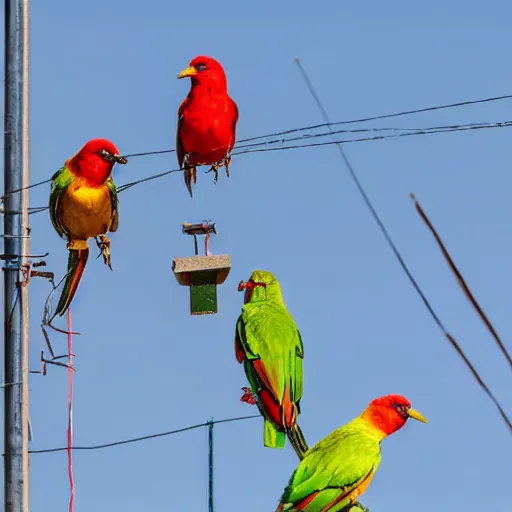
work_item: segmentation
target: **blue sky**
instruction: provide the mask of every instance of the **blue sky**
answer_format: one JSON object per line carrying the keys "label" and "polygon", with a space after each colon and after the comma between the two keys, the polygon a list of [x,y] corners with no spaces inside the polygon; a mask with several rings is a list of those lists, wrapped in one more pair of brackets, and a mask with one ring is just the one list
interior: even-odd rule
{"label": "blue sky", "polygon": [[[256,268],[272,270],[281,282],[286,302],[301,330],[305,347],[305,386],[300,421],[311,445],[361,412],[372,398],[390,393],[404,394],[431,422],[427,425],[413,422],[383,443],[383,462],[362,502],[372,510],[400,512],[510,510],[510,435],[494,408],[425,310],[355,189],[334,146],[253,154],[233,158],[231,178],[200,174],[192,201],[179,174],[133,188],[120,196],[120,230],[111,236],[113,273],[92,256],[73,307],[76,360],[74,419],[76,445],[93,444],[172,429],[209,420],[257,412],[239,400],[246,379],[234,356],[232,332],[243,300],[236,285]],[[193,2],[94,0],[86,2],[32,2],[31,181],[45,180],[90,138],[110,137],[123,153],[174,148],[177,109],[190,84],[175,78],[196,54],[217,57],[227,70],[230,93],[240,107],[238,139],[323,122],[292,60],[300,56],[333,121],[510,93],[509,39],[512,7],[508,1],[346,2]],[[405,138],[344,147],[368,193],[433,306],[510,413],[512,402],[509,367],[461,292],[408,196],[412,190],[427,210],[469,283],[510,349],[510,278],[510,133],[504,129]],[[142,443],[74,455],[77,512],[207,511],[207,433],[205,429]],[[260,419],[216,427],[216,511],[272,512],[298,460],[289,445],[284,451],[263,449]],[[171,270],[172,257],[191,255],[193,241],[180,233],[182,221],[215,219],[220,234],[212,242],[213,252],[231,254],[233,270],[219,290],[219,315],[189,317],[188,290],[177,285]],[[51,368],[48,377],[31,376],[31,418],[35,436],[31,450],[65,445],[67,378],[65,370]],[[32,512],[67,510],[68,492],[66,453],[32,456]],[[371,126],[413,127],[510,119],[510,101],[382,121]],[[50,252],[49,269],[62,276],[68,255],[45,213],[32,216],[32,253]],[[176,167],[175,154],[134,159],[114,173],[118,185]],[[31,358],[35,369],[43,342],[39,325],[49,284],[37,279],[31,283]],[[31,205],[46,205],[50,186],[42,186],[31,193]],[[55,333],[52,339],[57,352],[65,352],[66,337]]]}

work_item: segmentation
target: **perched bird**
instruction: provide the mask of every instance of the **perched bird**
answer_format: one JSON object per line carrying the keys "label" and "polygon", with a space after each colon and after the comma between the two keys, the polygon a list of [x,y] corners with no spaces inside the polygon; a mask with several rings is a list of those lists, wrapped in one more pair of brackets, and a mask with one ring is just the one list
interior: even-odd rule
{"label": "perched bird", "polygon": [[255,270],[247,283],[240,282],[239,291],[245,290],[244,304],[236,325],[235,340],[235,351],[238,362],[244,364],[244,369],[251,388],[242,388],[245,393],[240,400],[253,404],[256,403],[264,419],[264,446],[274,448],[284,448],[287,435],[300,460],[308,449],[307,443],[297,422],[297,418],[300,413],[300,402],[303,391],[303,343],[298,329],[283,300],[279,283],[272,273],[262,270]]}
{"label": "perched bird", "polygon": [[401,395],[388,395],[373,400],[361,415],[344,426],[337,429],[310,449],[293,474],[281,498],[281,502],[276,512],[339,512],[351,505],[366,491],[379,465],[381,458],[380,444],[383,439],[403,427],[409,417],[427,423],[426,419],[418,412],[412,409],[409,401]]}
{"label": "perched bird", "polygon": [[191,88],[189,94],[181,104],[178,111],[178,121],[176,137],[176,146],[178,161],[181,169],[185,169],[184,176],[186,185],[192,198],[192,181],[197,182],[196,166],[205,165],[211,165],[210,171],[215,172],[214,184],[218,178],[218,169],[224,164],[228,178],[231,158],[230,154],[235,144],[236,126],[238,119],[238,107],[228,94],[227,89],[227,79],[223,68],[220,63],[211,57],[203,56],[198,56],[191,61],[189,66],[178,75],[178,79],[191,77]]}
{"label": "perched bird", "polygon": [[110,242],[105,234],[109,231],[114,232],[118,229],[118,201],[117,190],[111,175],[115,163],[126,164],[127,160],[119,154],[118,148],[110,141],[105,139],[94,139],[87,142],[77,154],[65,162],[64,166],[52,176],[51,192],[49,203],[50,218],[55,229],[61,237],[67,239],[67,247],[69,251],[67,272],[64,286],[54,316],[63,315],[70,306],[82,276],[89,255],[88,238],[95,238],[105,262],[111,269],[110,254]]}

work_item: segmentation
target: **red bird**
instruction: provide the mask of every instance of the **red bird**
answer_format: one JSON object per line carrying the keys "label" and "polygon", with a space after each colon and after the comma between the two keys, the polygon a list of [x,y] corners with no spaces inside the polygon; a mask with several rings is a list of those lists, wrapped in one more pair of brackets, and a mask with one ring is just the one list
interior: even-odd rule
{"label": "red bird", "polygon": [[178,160],[181,169],[185,169],[184,177],[186,185],[192,198],[192,179],[197,182],[196,166],[209,165],[215,174],[214,184],[218,178],[218,169],[224,165],[229,178],[230,154],[235,144],[236,126],[238,119],[238,107],[228,94],[227,89],[227,79],[223,68],[220,63],[211,57],[203,56],[198,56],[191,61],[189,66],[178,75],[178,79],[191,77],[191,88],[188,95],[179,107],[176,140],[176,145]]}

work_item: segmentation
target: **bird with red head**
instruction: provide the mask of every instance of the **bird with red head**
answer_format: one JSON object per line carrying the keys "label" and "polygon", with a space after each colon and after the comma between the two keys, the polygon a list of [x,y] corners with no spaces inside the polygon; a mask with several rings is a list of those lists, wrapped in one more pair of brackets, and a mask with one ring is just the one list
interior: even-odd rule
{"label": "bird with red head", "polygon": [[54,316],[64,314],[69,307],[79,285],[89,255],[88,238],[95,238],[105,262],[111,269],[110,254],[110,242],[106,235],[107,231],[114,232],[118,229],[118,202],[117,189],[111,176],[114,164],[127,164],[127,159],[119,154],[117,147],[110,140],[99,138],[88,141],[75,156],[68,159],[62,167],[52,177],[49,211],[52,224],[59,235],[67,240],[68,258],[68,269],[64,285]]}
{"label": "bird with red head", "polygon": [[[411,408],[410,401],[400,395],[388,395],[373,400],[360,416],[334,431],[306,452],[305,456],[296,469],[283,493],[277,512],[339,512],[348,510],[367,489],[381,461],[380,443],[388,436],[403,427],[409,418],[428,423],[423,415]],[[358,503],[358,509],[364,508]]]}
{"label": "bird with red head", "polygon": [[185,184],[192,198],[192,182],[197,183],[197,166],[210,165],[210,170],[215,173],[214,184],[218,179],[218,169],[224,165],[229,178],[229,167],[231,160],[231,152],[235,144],[236,130],[239,115],[237,105],[228,94],[226,74],[221,64],[215,59],[205,56],[198,56],[193,59],[188,66],[176,78],[181,79],[187,77],[191,78],[191,87],[189,93],[178,109],[178,120],[176,136],[176,148],[179,165],[184,171]]}

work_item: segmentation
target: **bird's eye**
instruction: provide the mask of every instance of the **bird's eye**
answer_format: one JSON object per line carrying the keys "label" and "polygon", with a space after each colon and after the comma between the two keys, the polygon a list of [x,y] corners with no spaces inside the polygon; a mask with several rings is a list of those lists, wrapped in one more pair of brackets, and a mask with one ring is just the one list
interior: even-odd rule
{"label": "bird's eye", "polygon": [[407,416],[408,411],[409,407],[407,405],[399,404],[395,403],[394,406],[395,410],[402,416]]}
{"label": "bird's eye", "polygon": [[200,72],[206,70],[207,66],[205,65],[207,64],[201,63],[195,65],[196,70]]}
{"label": "bird's eye", "polygon": [[111,153],[104,149],[100,149],[98,152],[98,153],[101,157],[102,158],[107,161],[111,161],[113,157],[111,154]]}

